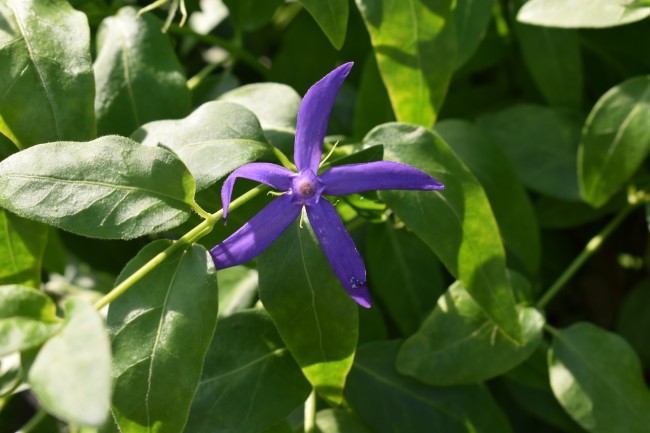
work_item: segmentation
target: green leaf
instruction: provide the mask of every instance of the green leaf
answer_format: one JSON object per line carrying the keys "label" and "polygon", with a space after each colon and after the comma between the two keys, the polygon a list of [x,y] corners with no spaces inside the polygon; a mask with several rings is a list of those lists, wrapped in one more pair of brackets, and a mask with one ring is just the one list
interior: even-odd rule
{"label": "green leaf", "polygon": [[187,433],[226,433],[249,433],[260,432],[279,422],[305,401],[311,389],[298,366],[285,346],[268,314],[262,310],[248,310],[219,320],[216,335],[206,355],[200,384],[194,399],[186,429]]}
{"label": "green leaf", "polygon": [[358,337],[358,307],[347,294],[331,269],[319,245],[311,226],[304,220],[302,229],[297,221],[288,227],[285,231],[258,259],[260,298],[276,325],[280,334],[309,381],[322,397],[335,404],[340,404],[347,374],[352,364]]}
{"label": "green leaf", "polygon": [[542,228],[561,229],[573,227],[597,220],[608,214],[616,212],[622,208],[626,203],[626,197],[619,195],[605,205],[596,209],[584,202],[566,201],[556,199],[546,196],[542,196],[535,201],[535,211],[538,219]]}
{"label": "green leaf", "polygon": [[185,164],[196,180],[198,190],[202,190],[212,185],[238,167],[261,157],[268,147],[268,142],[255,115],[243,106],[229,102],[219,102],[215,101],[203,104],[184,119],[155,121],[144,125],[133,133],[132,138],[148,146],[162,146],[174,152]]}
{"label": "green leaf", "polygon": [[193,179],[183,164],[169,152],[160,148],[142,146],[126,138],[115,136],[106,136],[87,143],[73,142],[58,142],[42,144],[20,152],[0,162],[0,205],[21,216],[43,222],[82,235],[91,237],[128,239],[173,228],[183,222],[190,214],[195,188]]}
{"label": "green leaf", "polygon": [[618,432],[638,433],[646,432],[650,421],[650,393],[645,383],[639,359],[630,346],[620,336],[603,330],[591,324],[582,322],[565,329],[553,331],[553,342],[549,354],[549,370],[552,389],[556,397],[568,413],[583,427],[593,433]]}
{"label": "green leaf", "polygon": [[583,74],[578,31],[570,29],[557,29],[545,27],[538,27],[520,23],[516,23],[514,27],[524,61],[543,97],[551,105],[573,108],[577,110],[581,109],[583,93]]}
{"label": "green leaf", "polygon": [[60,327],[60,320],[56,315],[56,307],[53,301],[40,291],[28,287],[17,285],[2,285],[0,289],[0,339],[0,357],[35,347],[41,344],[56,332]]}
{"label": "green leaf", "polygon": [[16,391],[23,379],[23,371],[21,365],[19,352],[14,354],[0,357],[0,406],[4,406],[3,397],[10,397],[12,393]]}
{"label": "green leaf", "polygon": [[258,282],[258,271],[242,265],[220,270],[217,273],[219,289],[219,316],[229,316],[244,309],[253,307],[257,298]]}
{"label": "green leaf", "polygon": [[598,28],[622,25],[638,21],[650,16],[650,7],[632,7],[632,2],[617,0],[530,0],[520,10],[517,17],[518,21],[530,24],[553,27],[582,28]]}
{"label": "green leaf", "polygon": [[456,65],[457,69],[470,59],[478,47],[485,35],[489,23],[492,17],[492,13],[496,0],[467,0],[457,2],[454,14],[458,48],[458,55]]}
{"label": "green leaf", "polygon": [[434,123],[445,97],[451,77],[456,65],[456,38],[452,10],[455,2],[450,0],[408,0],[404,1],[390,0],[356,0],[356,4],[366,24],[382,78],[386,86],[397,120],[405,122],[410,122],[429,127]]}
{"label": "green leaf", "polygon": [[228,8],[230,13],[229,17],[232,22],[239,30],[246,31],[254,30],[269,22],[275,13],[276,9],[285,2],[282,0],[223,0],[223,2]]}
{"label": "green leaf", "polygon": [[272,144],[288,154],[292,154],[298,110],[302,99],[295,90],[289,86],[277,83],[258,83],[242,86],[224,94],[218,99],[239,104],[250,110],[256,115],[265,134]]}
{"label": "green leaf", "polygon": [[33,287],[39,287],[41,282],[41,264],[47,240],[48,231],[47,227],[35,222],[25,220],[0,208],[0,284],[21,284]]}
{"label": "green leaf", "polygon": [[346,399],[358,415],[377,433],[384,433],[402,431],[412,433],[421,433],[438,431],[448,433],[506,433],[511,431],[506,418],[485,387],[481,385],[471,385],[452,387],[431,387],[399,374],[395,371],[394,361],[401,341],[393,341],[367,344],[359,348],[346,389]]}
{"label": "green leaf", "polygon": [[350,412],[339,409],[326,409],[319,411],[316,415],[316,421],[317,433],[369,433],[365,426],[355,417]]}
{"label": "green leaf", "polygon": [[505,254],[495,219],[484,191],[474,176],[452,152],[441,138],[424,128],[406,124],[385,124],[377,127],[363,139],[366,144],[385,144],[385,159],[405,163],[421,169],[446,185],[445,191],[428,192],[412,191],[381,191],[380,195],[403,222],[431,248],[446,267],[458,279],[463,281],[471,295],[503,332],[515,341],[520,341],[522,336],[515,305],[515,299],[506,274]]}
{"label": "green leaf", "polygon": [[54,0],[45,2],[38,0],[8,0],[0,3],[0,62],[0,112],[0,132],[8,137],[21,149],[38,143],[60,140],[89,140],[95,137],[95,122],[93,106],[94,85],[90,49],[90,33],[86,16],[82,13],[74,10],[65,0]]}
{"label": "green leaf", "polygon": [[134,7],[124,7],[114,16],[106,18],[101,24],[97,33],[97,56],[94,64],[96,88],[95,109],[97,117],[97,126],[99,135],[118,134],[127,136],[139,126],[150,121],[161,119],[180,118],[190,112],[190,93],[187,87],[183,69],[178,60],[166,35],[161,32],[161,23],[151,14],[144,14],[138,18]]}
{"label": "green leaf", "polygon": [[618,315],[617,330],[634,348],[645,366],[650,366],[650,348],[647,343],[650,337],[650,280],[645,279],[631,290],[627,295],[622,304]]}
{"label": "green leaf", "polygon": [[523,331],[524,341],[522,345],[517,345],[503,336],[466,291],[457,281],[439,300],[436,308],[416,333],[405,341],[399,352],[396,365],[399,372],[432,385],[443,386],[478,383],[500,375],[524,361],[530,356],[541,341],[544,318],[536,309],[529,307],[518,308],[520,323]]}
{"label": "green leaf", "polygon": [[110,403],[111,385],[110,373],[111,365],[111,356],[110,345],[103,321],[92,305],[80,299],[71,299],[65,303],[65,322],[60,332],[45,343],[38,353],[28,373],[28,380],[32,391],[46,410],[59,418],[82,425],[100,426],[107,417]]}
{"label": "green leaf", "polygon": [[[209,253],[200,245],[194,245],[189,249],[175,253],[161,266],[157,267],[137,282],[124,294],[110,304],[107,321],[111,336],[114,358],[112,373],[114,379],[113,416],[121,431],[135,432],[181,432],[186,422],[192,400],[199,384],[204,357],[214,334],[218,309],[218,301],[216,271]],[[125,268],[118,278],[117,285],[169,246],[172,242],[160,240],[146,246]]]}
{"label": "green leaf", "polygon": [[524,185],[540,193],[563,200],[576,201],[581,199],[578,187],[577,160],[577,150],[583,120],[572,112],[528,104],[512,106],[495,113],[478,117],[478,124],[500,147],[510,160]]}
{"label": "green leaf", "polygon": [[406,230],[396,230],[392,224],[372,224],[369,230],[366,247],[366,261],[369,284],[374,296],[378,298],[387,314],[397,326],[403,335],[409,335],[415,332],[434,306],[437,298],[445,288],[441,266],[430,248],[414,235]]}
{"label": "green leaf", "polygon": [[511,163],[496,144],[472,123],[460,120],[445,120],[436,125],[435,131],[439,133],[477,178],[485,190],[497,221],[507,251],[513,255],[509,260],[516,262],[509,266],[514,269],[516,263],[522,263],[527,274],[536,275],[539,270],[541,251],[539,229],[534,211],[529,198]]}
{"label": "green leaf", "polygon": [[356,137],[362,137],[377,125],[395,120],[395,116],[385,87],[378,69],[377,63],[374,55],[368,54],[363,65],[362,73],[356,98],[356,105],[353,120],[353,130]]}
{"label": "green leaf", "polygon": [[345,40],[349,11],[348,0],[298,0],[312,16],[326,35],[332,44],[337,50],[341,49]]}
{"label": "green leaf", "polygon": [[584,199],[594,206],[598,207],[604,204],[634,173],[641,165],[650,151],[650,130],[646,127],[650,121],[650,76],[642,76],[629,79],[611,89],[600,98],[590,113],[584,127],[578,155],[580,186]]}

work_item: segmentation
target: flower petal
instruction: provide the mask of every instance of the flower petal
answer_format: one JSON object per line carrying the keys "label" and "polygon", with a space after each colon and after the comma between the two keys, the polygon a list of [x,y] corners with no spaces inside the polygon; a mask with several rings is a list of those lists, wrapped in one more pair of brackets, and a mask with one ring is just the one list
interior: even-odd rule
{"label": "flower petal", "polygon": [[290,195],[284,195],[274,200],[252,218],[233,234],[221,243],[214,247],[210,252],[215,264],[216,269],[222,269],[248,262],[263,251],[294,221],[301,211],[302,206],[292,202]]}
{"label": "flower petal", "polygon": [[227,216],[235,180],[240,177],[257,181],[273,187],[278,190],[287,191],[291,186],[291,178],[295,173],[288,169],[278,165],[269,163],[250,163],[240,167],[230,174],[224,183],[222,189],[221,194],[223,210],[223,218],[225,223]]}
{"label": "flower petal", "polygon": [[310,88],[305,95],[300,106],[297,119],[296,134],[294,150],[294,161],[299,171],[310,169],[316,174],[322,152],[322,145],[327,129],[331,110],[339,90],[354,63],[350,62],[337,68],[324,77]]}
{"label": "flower petal", "polygon": [[388,161],[379,161],[367,163],[345,165],[329,168],[318,177],[324,185],[323,194],[328,195],[343,195],[375,190],[439,190],[444,189],[444,185],[426,173],[409,165]]}
{"label": "flower petal", "polygon": [[366,272],[363,260],[351,238],[332,204],[323,197],[316,204],[306,207],[309,221],[332,268],[349,295],[361,306],[367,308],[371,307],[371,300],[366,281]]}

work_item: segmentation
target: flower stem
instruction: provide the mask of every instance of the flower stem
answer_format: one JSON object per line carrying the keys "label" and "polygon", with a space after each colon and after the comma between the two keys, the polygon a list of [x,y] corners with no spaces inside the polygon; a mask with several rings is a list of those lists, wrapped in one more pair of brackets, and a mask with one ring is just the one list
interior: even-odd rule
{"label": "flower stem", "polygon": [[305,403],[304,412],[304,433],[316,433],[316,394],[313,388]]}
{"label": "flower stem", "polygon": [[[188,247],[195,243],[201,238],[211,232],[215,223],[223,218],[223,208],[215,213],[202,215],[205,219],[191,230],[163,251],[155,256],[144,265],[116,286],[108,293],[95,303],[95,309],[100,310],[125,292],[145,276],[177,251]],[[241,196],[231,202],[229,209],[233,211],[256,196],[261,194],[270,188],[265,185],[261,185],[250,190]]]}

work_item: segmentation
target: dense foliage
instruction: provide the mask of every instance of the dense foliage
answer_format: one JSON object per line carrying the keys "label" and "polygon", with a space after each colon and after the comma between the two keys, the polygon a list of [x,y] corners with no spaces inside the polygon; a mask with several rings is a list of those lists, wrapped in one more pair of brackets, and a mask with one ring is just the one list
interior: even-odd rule
{"label": "dense foliage", "polygon": [[[650,429],[650,282],[648,275],[650,105],[650,2],[643,0],[0,0],[0,431],[45,432],[275,433],[536,432],[647,433]],[[283,215],[284,207],[260,215],[294,220],[285,231],[254,216],[270,203],[287,203],[295,188],[280,192],[244,179],[236,182],[225,226],[221,190],[229,174],[248,163],[274,163],[284,172],[307,164],[293,159],[298,114],[303,94],[327,73],[348,62],[355,62],[333,105],[319,172],[341,167],[413,167],[442,182],[445,190],[409,191],[393,188],[326,198],[337,212]],[[359,256],[328,241],[348,231],[365,263],[372,309],[361,308],[348,295],[340,270]],[[223,269],[214,250],[242,226],[256,229],[243,244],[261,254],[251,262]],[[310,115],[325,129],[329,107],[323,95],[323,114],[311,100]],[[283,233],[261,253],[264,235]],[[367,282],[353,277],[351,289]]]}

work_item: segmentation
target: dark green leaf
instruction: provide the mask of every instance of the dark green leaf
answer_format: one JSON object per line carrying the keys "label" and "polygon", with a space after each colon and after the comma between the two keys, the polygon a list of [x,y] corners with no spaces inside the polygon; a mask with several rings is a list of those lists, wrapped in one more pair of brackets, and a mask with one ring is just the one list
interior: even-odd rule
{"label": "dark green leaf", "polygon": [[[112,403],[112,413],[121,431],[140,432],[180,432],[186,423],[192,400],[199,384],[204,357],[214,334],[218,309],[218,301],[216,271],[209,253],[200,245],[195,245],[190,249],[176,253],[137,282],[124,294],[110,304],[107,321],[112,339],[114,359],[112,372],[114,380],[114,395]],[[139,269],[172,243],[160,240],[148,245],[128,264],[118,278],[118,284]]]}
{"label": "dark green leaf", "polygon": [[355,136],[361,138],[377,125],[395,120],[395,116],[385,87],[378,69],[377,63],[374,55],[369,54],[366,59],[363,65],[362,75],[357,93],[356,104],[353,121],[353,129]]}
{"label": "dark green leaf", "polygon": [[454,10],[454,15],[456,30],[458,41],[458,55],[456,68],[461,66],[474,54],[485,34],[489,23],[491,19],[493,10],[496,0],[465,0],[463,1],[458,1]]}
{"label": "dark green leaf", "polygon": [[92,305],[80,299],[72,299],[65,303],[65,322],[61,330],[43,345],[30,368],[28,375],[28,380],[32,391],[46,410],[60,418],[82,425],[100,426],[107,417],[109,411],[111,388],[110,372],[111,368],[111,356],[110,345],[103,321]]}
{"label": "dark green leaf", "polygon": [[645,367],[650,366],[650,347],[647,342],[650,341],[650,280],[646,279],[637,285],[626,297],[621,306],[618,316],[617,331],[634,347]]}
{"label": "dark green leaf", "polygon": [[35,347],[41,344],[56,332],[60,327],[60,321],[56,315],[56,307],[53,301],[40,291],[28,287],[16,285],[2,285],[0,289],[0,344],[0,357],[16,352]]}
{"label": "dark green leaf", "polygon": [[377,433],[384,433],[400,431],[412,433],[437,432],[454,433],[458,432],[477,433],[506,433],[511,431],[506,418],[483,385],[471,385],[439,388],[428,386],[409,378],[400,375],[395,371],[394,363],[400,341],[372,343],[360,347],[346,388],[346,397],[350,405],[361,418]]}
{"label": "dark green leaf", "polygon": [[254,30],[269,22],[273,16],[276,10],[284,1],[282,0],[223,0],[224,4],[228,7],[230,14],[230,19],[237,28],[244,31]]}
{"label": "dark green leaf", "polygon": [[403,335],[409,335],[416,331],[424,319],[434,307],[436,300],[445,287],[441,268],[435,255],[421,240],[406,230],[397,230],[390,224],[373,224],[369,230],[366,248],[368,279],[374,295],[379,299],[386,312],[397,326]]}
{"label": "dark green leaf", "polygon": [[522,345],[517,345],[503,336],[458,281],[439,299],[437,307],[427,319],[418,331],[404,342],[397,358],[397,368],[400,373],[412,376],[423,382],[433,385],[442,386],[466,384],[481,382],[504,373],[527,359],[539,344],[542,337],[543,317],[535,308],[519,307],[519,318],[525,339]]}
{"label": "dark green leaf", "polygon": [[316,415],[316,419],[317,433],[369,433],[365,426],[355,417],[350,412],[339,409],[326,409],[319,411]]}
{"label": "dark green leaf", "polygon": [[349,11],[348,0],[299,0],[316,21],[327,36],[334,47],[339,50],[341,49],[345,40]]}
{"label": "dark green leaf", "polygon": [[600,98],[590,113],[585,124],[579,150],[579,163],[580,185],[584,199],[594,206],[598,207],[604,204],[634,173],[641,165],[650,151],[650,129],[646,128],[650,120],[650,77],[643,76],[630,79],[611,89]]}
{"label": "dark green leaf", "polygon": [[519,12],[517,19],[521,22],[543,26],[575,28],[595,28],[616,26],[634,22],[645,18],[650,15],[650,7],[631,7],[633,1],[609,0],[530,0]]}
{"label": "dark green leaf", "polygon": [[6,211],[0,209],[0,284],[21,284],[34,287],[39,287],[41,282],[41,267],[43,255],[46,246],[48,230],[46,226],[32,221],[28,221]]}
{"label": "dark green leaf", "polygon": [[0,117],[0,132],[8,137],[21,149],[38,143],[60,140],[89,140],[95,137],[95,121],[93,107],[93,73],[90,52],[90,34],[86,16],[76,11],[64,0],[9,0],[0,2],[0,65]]}
{"label": "dark green leaf", "polygon": [[202,190],[212,185],[243,164],[256,160],[267,150],[268,142],[255,115],[241,105],[228,102],[213,101],[202,105],[184,119],[155,121],[144,125],[133,133],[132,138],[148,146],[162,146],[176,153],[186,165],[196,180],[198,190]]}
{"label": "dark green leaf", "polygon": [[524,264],[524,269],[528,274],[536,275],[539,269],[541,253],[538,224],[530,200],[511,163],[498,147],[478,128],[469,122],[458,120],[445,120],[436,125],[436,130],[470,169],[480,182],[486,192],[498,224],[507,251],[516,257],[515,263],[520,262]]}
{"label": "dark green leaf", "polygon": [[430,127],[435,121],[446,94],[451,77],[456,65],[456,39],[454,21],[452,13],[454,2],[450,0],[408,0],[401,2],[390,0],[356,0],[356,4],[362,15],[369,33],[381,75],[386,86],[397,120]]}
{"label": "dark green leaf", "polygon": [[220,270],[217,273],[219,288],[219,316],[229,316],[244,309],[252,307],[257,299],[258,279],[258,272],[254,269],[243,266],[237,266]]}
{"label": "dark green leaf", "polygon": [[309,394],[310,386],[279,336],[271,319],[263,310],[249,310],[220,319],[214,339],[206,355],[201,381],[193,402],[186,430],[189,433],[237,433],[253,433],[260,432],[278,422],[303,403]]}
{"label": "dark green leaf", "polygon": [[549,354],[549,372],[553,392],[564,408],[581,426],[593,433],[617,432],[638,433],[646,432],[650,422],[650,392],[645,383],[639,359],[630,346],[620,336],[605,331],[591,324],[583,322],[562,330],[553,331],[553,342]]}
{"label": "dark green leaf", "polygon": [[432,249],[450,272],[465,284],[470,294],[504,333],[518,342],[522,336],[515,306],[515,299],[506,274],[505,254],[495,219],[484,191],[474,176],[451,151],[442,139],[427,129],[407,124],[387,124],[378,127],[369,133],[363,141],[370,144],[384,144],[386,159],[405,163],[423,170],[446,185],[446,190],[431,192],[409,191],[383,191],[379,194],[396,213],[402,221]]}
{"label": "dark green leaf", "polygon": [[580,194],[578,189],[577,152],[582,121],[579,117],[567,111],[562,111],[546,107],[525,104],[513,106],[492,114],[481,116],[478,120],[478,124],[501,148],[513,165],[524,185],[546,195],[565,200],[580,201]]}
{"label": "dark green leaf", "polygon": [[547,196],[539,197],[535,202],[535,210],[540,226],[544,228],[559,229],[567,228],[576,226],[597,220],[605,215],[615,212],[624,206],[627,198],[622,195],[599,208],[595,209],[589,205],[583,202],[558,200]]}
{"label": "dark green leaf", "polygon": [[0,162],[0,205],[21,216],[47,223],[78,234],[91,237],[128,239],[165,230],[179,225],[189,216],[195,188],[193,179],[183,164],[169,152],[160,148],[142,146],[126,138],[115,136],[106,136],[87,143],[71,142],[58,142],[42,144],[20,152]]}
{"label": "dark green leaf", "polygon": [[358,307],[347,294],[328,264],[311,227],[305,219],[302,229],[296,220],[258,259],[260,298],[276,325],[280,334],[309,381],[322,397],[336,404],[340,403],[347,374],[352,364],[358,336]]}
{"label": "dark green leaf", "polygon": [[137,17],[135,8],[125,6],[114,16],[106,18],[99,27],[97,34],[97,57],[94,64],[96,87],[95,109],[97,117],[97,128],[100,135],[115,134],[128,135],[142,124],[155,120],[182,117],[190,111],[190,93],[187,87],[183,70],[174,52],[166,35],[161,32],[161,25],[151,13]]}

